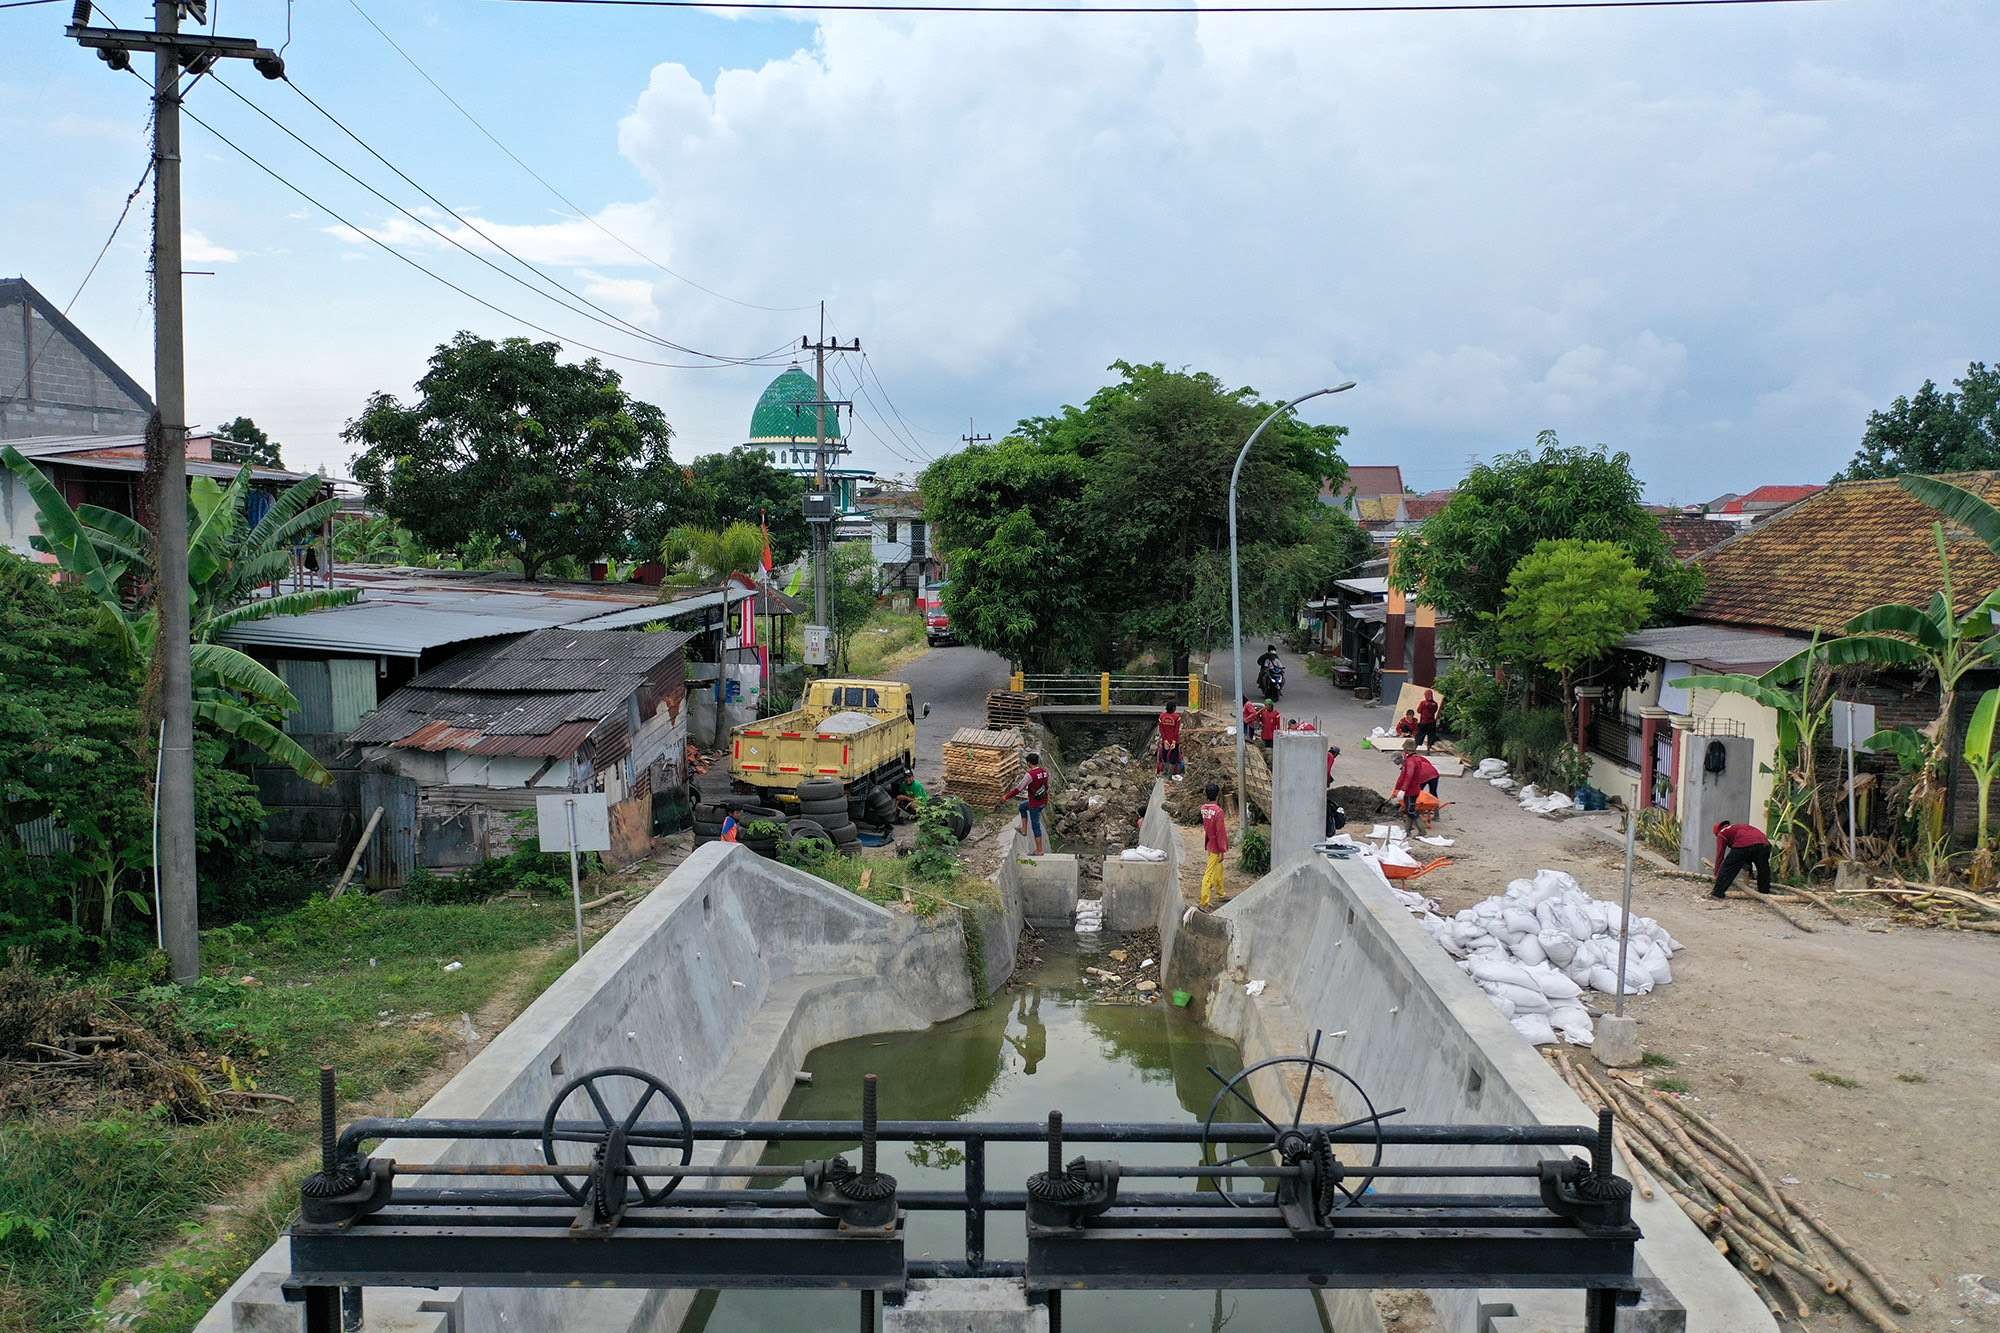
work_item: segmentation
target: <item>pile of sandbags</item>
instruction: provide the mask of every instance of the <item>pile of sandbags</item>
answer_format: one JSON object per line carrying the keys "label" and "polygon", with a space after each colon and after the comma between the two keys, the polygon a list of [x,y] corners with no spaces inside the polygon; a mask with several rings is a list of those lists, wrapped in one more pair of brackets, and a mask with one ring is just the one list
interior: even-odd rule
{"label": "pile of sandbags", "polygon": [[1571,797],[1556,791],[1543,792],[1532,783],[1520,788],[1519,797],[1521,809],[1536,814],[1552,814],[1572,807],[1574,803]]}
{"label": "pile of sandbags", "polygon": [[[1492,897],[1448,919],[1413,907],[1424,929],[1453,956],[1522,1035],[1536,1045],[1550,1044],[1560,1035],[1572,1044],[1587,1045],[1594,1040],[1594,1026],[1581,998],[1585,989],[1615,996],[1618,990],[1617,966],[1622,913],[1618,904],[1589,898],[1570,874],[1543,868],[1532,879],[1513,880],[1503,895]],[[1643,994],[1672,980],[1670,957],[1682,946],[1652,918],[1634,916],[1629,926],[1625,994]]]}

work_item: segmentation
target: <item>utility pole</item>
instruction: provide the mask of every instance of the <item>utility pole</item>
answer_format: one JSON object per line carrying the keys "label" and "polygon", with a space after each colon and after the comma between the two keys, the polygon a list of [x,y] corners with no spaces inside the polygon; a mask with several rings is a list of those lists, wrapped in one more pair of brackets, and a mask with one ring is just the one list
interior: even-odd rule
{"label": "utility pole", "polygon": [[825,358],[828,351],[860,351],[859,337],[846,344],[825,338],[824,301],[820,305],[819,335],[817,339],[801,336],[801,349],[814,352],[815,364],[816,399],[813,405],[816,414],[815,451],[815,493],[823,499],[817,509],[809,497],[808,517],[813,537],[813,564],[814,622],[819,627],[829,627],[830,551],[831,532],[835,519],[827,473],[827,407],[841,404],[827,400],[825,382]]}
{"label": "utility pole", "polygon": [[969,446],[978,443],[991,442],[993,438],[990,434],[980,434],[974,433],[974,419],[968,418],[968,432],[960,436],[962,443]]}
{"label": "utility pole", "polygon": [[176,982],[190,983],[199,977],[195,827],[191,623],[188,554],[181,219],[180,78],[183,69],[199,75],[223,57],[248,59],[268,80],[284,77],[281,57],[249,39],[179,33],[183,10],[200,22],[206,21],[207,0],[155,0],[153,30],[92,27],[90,0],[77,0],[67,35],[98,54],[114,70],[127,70],[133,51],[153,53],[155,218],[152,263],[155,315],[155,411],[147,444],[149,473],[158,479],[158,492],[152,497],[155,540],[156,653],[161,657],[159,705],[162,725],[158,771],[158,867],[161,908],[160,934]]}

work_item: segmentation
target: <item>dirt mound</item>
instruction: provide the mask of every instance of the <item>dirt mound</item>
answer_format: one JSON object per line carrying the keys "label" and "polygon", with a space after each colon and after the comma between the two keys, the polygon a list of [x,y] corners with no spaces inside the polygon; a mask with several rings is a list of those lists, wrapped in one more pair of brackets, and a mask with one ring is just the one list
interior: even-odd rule
{"label": "dirt mound", "polygon": [[[1183,730],[1182,752],[1186,770],[1184,782],[1169,785],[1165,807],[1176,822],[1185,825],[1199,824],[1205,786],[1212,781],[1218,785],[1223,806],[1234,812],[1236,782],[1235,736],[1222,724],[1210,724]],[[1270,801],[1270,773],[1264,753],[1253,745],[1246,750],[1246,780],[1253,817],[1263,818]]]}
{"label": "dirt mound", "polygon": [[1359,786],[1339,786],[1331,789],[1328,794],[1330,803],[1343,809],[1350,823],[1381,820],[1400,816],[1400,808],[1394,800],[1371,788]]}

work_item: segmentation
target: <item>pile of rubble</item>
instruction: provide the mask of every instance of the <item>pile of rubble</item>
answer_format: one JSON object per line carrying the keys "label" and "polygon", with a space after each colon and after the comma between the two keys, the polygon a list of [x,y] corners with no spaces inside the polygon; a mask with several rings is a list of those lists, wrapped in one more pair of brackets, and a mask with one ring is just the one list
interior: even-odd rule
{"label": "pile of rubble", "polygon": [[[1203,725],[1186,727],[1181,741],[1186,780],[1170,786],[1166,796],[1166,808],[1177,824],[1199,825],[1204,789],[1209,782],[1218,784],[1223,805],[1233,811],[1236,782],[1236,742],[1233,728],[1204,719]],[[1246,782],[1251,808],[1267,818],[1271,794],[1269,767],[1263,751],[1254,745],[1246,748]]]}
{"label": "pile of rubble", "polygon": [[1153,763],[1136,757],[1122,745],[1112,745],[1093,754],[1067,774],[1067,785],[1051,801],[1051,835],[1067,844],[1082,844],[1119,850],[1131,844],[1148,801],[1155,776]]}
{"label": "pile of rubble", "polygon": [[1088,964],[1082,970],[1083,982],[1092,990],[1092,999],[1099,1003],[1123,1003],[1131,1005],[1144,1005],[1158,1002],[1162,995],[1157,962],[1157,935],[1150,932],[1138,932],[1124,939],[1123,947],[1110,949],[1100,956],[1106,966]]}

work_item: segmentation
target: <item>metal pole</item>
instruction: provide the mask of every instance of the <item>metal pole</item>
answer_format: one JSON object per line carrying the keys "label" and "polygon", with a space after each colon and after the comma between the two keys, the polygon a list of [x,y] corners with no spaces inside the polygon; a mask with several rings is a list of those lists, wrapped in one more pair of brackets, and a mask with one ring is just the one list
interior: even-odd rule
{"label": "metal pole", "polygon": [[[815,345],[816,415],[815,484],[817,490],[823,494],[827,491],[826,459],[825,362],[826,349],[824,307],[821,301],[819,337]],[[821,626],[828,626],[828,573],[830,522],[814,525],[814,621]]]}
{"label": "metal pole", "polygon": [[1634,810],[1627,809],[1625,850],[1617,974],[1617,993],[1615,999],[1614,1015],[1622,1018],[1625,1005],[1625,985],[1634,865],[1636,814]]}
{"label": "metal pole", "polygon": [[1846,764],[1847,772],[1847,798],[1849,861],[1858,860],[1858,834],[1855,785],[1855,706],[1851,703],[1840,703],[1835,706],[1845,709],[1847,728]]}
{"label": "metal pole", "polygon": [[569,856],[572,882],[577,955],[580,961],[584,954],[583,912],[580,885],[577,827],[574,796],[565,799],[568,829]]}
{"label": "metal pole", "polygon": [[1239,830],[1248,826],[1246,785],[1247,753],[1244,722],[1241,716],[1241,705],[1244,698],[1240,602],[1240,579],[1237,536],[1237,489],[1241,468],[1251,448],[1264,431],[1275,419],[1311,398],[1345,391],[1355,387],[1355,382],[1348,381],[1338,385],[1311,391],[1276,408],[1259,423],[1240,450],[1232,469],[1229,488],[1228,505],[1231,615],[1235,691],[1231,706],[1238,711],[1236,731],[1236,787]]}
{"label": "metal pole", "polygon": [[[191,983],[199,977],[189,586],[183,333],[179,63],[171,51],[155,52],[155,205],[153,263],[156,347],[154,364],[159,458],[155,524],[156,559],[157,651],[161,654],[160,857],[162,908],[160,931],[176,982]],[[178,32],[181,8],[177,0],[155,0],[155,29],[163,35]]]}

